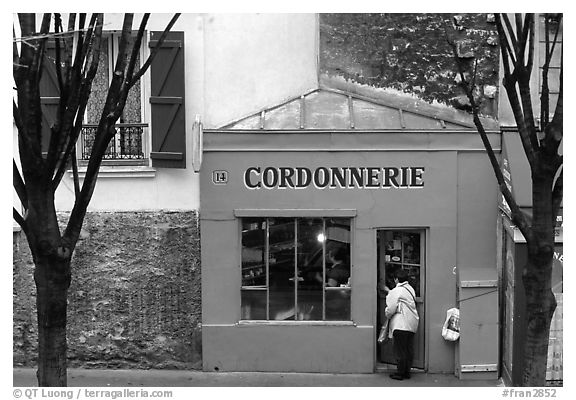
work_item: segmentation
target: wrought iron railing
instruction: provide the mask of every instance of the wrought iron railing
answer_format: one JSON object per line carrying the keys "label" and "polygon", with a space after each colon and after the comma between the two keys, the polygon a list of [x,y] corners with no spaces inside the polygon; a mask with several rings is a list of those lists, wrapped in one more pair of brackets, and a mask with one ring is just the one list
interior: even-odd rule
{"label": "wrought iron railing", "polygon": [[[145,158],[144,154],[143,141],[144,129],[149,125],[141,123],[120,123],[115,125],[115,137],[111,140],[104,156],[104,160],[141,160]],[[81,138],[82,136],[81,147],[81,160],[88,160],[93,147],[95,135],[98,125],[92,124],[86,124],[82,126]]]}

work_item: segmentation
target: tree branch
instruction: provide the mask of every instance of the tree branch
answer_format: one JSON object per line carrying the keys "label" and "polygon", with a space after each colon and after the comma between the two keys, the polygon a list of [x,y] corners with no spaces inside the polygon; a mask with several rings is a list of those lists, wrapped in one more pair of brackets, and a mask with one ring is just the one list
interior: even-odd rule
{"label": "tree branch", "polygon": [[528,35],[528,58],[527,69],[529,74],[533,73],[532,72],[533,64],[534,60],[535,42],[535,19],[533,14],[527,14],[525,18],[525,24],[524,31],[523,35]]}
{"label": "tree branch", "polygon": [[524,123],[518,126],[520,134],[524,139],[523,140],[529,142],[532,152],[536,152],[540,146],[538,140],[532,103],[532,96],[530,88],[530,76],[527,70],[523,66],[521,76],[518,82],[518,86],[522,107],[521,113]]}
{"label": "tree branch", "polygon": [[[508,46],[501,41],[501,49],[503,64],[505,67],[503,81],[503,85],[506,90],[509,101],[518,129],[525,154],[531,167],[534,168],[536,161],[536,156],[535,152],[538,147],[538,141],[536,135],[532,111],[529,86],[529,74],[527,80],[524,67],[521,65],[518,52],[516,55],[518,60],[512,73],[509,68],[505,68],[508,64]],[[504,13],[501,18],[497,16],[496,21],[497,29],[501,38],[509,35],[511,39],[515,40],[514,32],[510,30],[506,31],[502,23],[502,19],[507,22],[508,29],[511,29],[508,18]],[[520,90],[520,99],[516,88],[517,82]],[[531,121],[528,121],[527,114],[531,116]],[[526,84],[528,84],[528,87],[526,91]]]}
{"label": "tree branch", "polygon": [[180,15],[180,13],[176,13],[172,18],[158,40],[157,45],[152,51],[146,61],[138,72],[134,77],[130,86],[133,86],[136,81],[141,78],[141,77],[146,71],[150,66],[158,51],[161,45],[164,41],[168,33],[176,22]]}
{"label": "tree branch", "polygon": [[34,74],[34,78],[39,82],[43,71],[43,62],[45,51],[45,45],[48,38],[48,34],[50,26],[51,17],[51,13],[44,13],[42,21],[40,31],[41,37],[37,39],[38,45],[38,51],[35,52],[31,68],[31,72]]}
{"label": "tree branch", "polygon": [[31,156],[41,157],[41,150],[39,146],[35,146],[35,141],[32,140],[25,125],[24,124],[18,107],[13,98],[13,116],[14,122],[17,128],[19,141],[28,155]]}
{"label": "tree branch", "polygon": [[122,92],[121,90],[126,76],[127,54],[128,47],[131,42],[132,32],[133,14],[127,13],[124,17],[124,21],[119,42],[118,56],[116,62],[112,79],[108,93],[107,104],[109,112],[108,115],[109,123],[111,124],[115,123],[120,116],[122,109],[118,105],[121,101]]}
{"label": "tree branch", "polygon": [[[533,14],[527,14],[523,24],[521,14],[516,14],[516,18],[517,32],[508,32],[512,36],[521,35],[516,56],[517,62],[514,73],[516,76],[522,109],[521,110],[515,110],[515,117],[522,115],[524,123],[518,126],[520,134],[523,138],[523,142],[529,140],[531,149],[535,151],[539,148],[539,144],[532,104],[532,96],[530,88],[530,80],[534,51],[533,47],[534,43],[533,39],[535,27]],[[528,57],[524,63],[527,43],[531,45],[528,52]]]}
{"label": "tree branch", "polygon": [[[36,23],[35,14],[31,13],[18,13],[18,19],[20,27],[20,32],[22,37],[25,38],[32,36],[35,32],[35,27]],[[33,53],[35,50],[34,46],[26,40],[23,39],[22,42],[20,52],[20,60],[28,60],[24,63],[22,63],[26,73],[29,71],[30,65],[29,60],[34,56]],[[15,79],[17,82],[19,81]]]}
{"label": "tree branch", "polygon": [[76,154],[76,148],[74,145],[74,151],[71,152],[71,157],[73,176],[74,188],[75,198],[76,198],[80,195],[80,191],[79,178],[77,161]]}
{"label": "tree branch", "polygon": [[19,225],[24,231],[26,233],[28,229],[28,227],[26,221],[14,207],[13,208],[13,218]]}
{"label": "tree branch", "polygon": [[[75,147],[82,128],[83,119],[89,98],[92,83],[97,71],[100,58],[102,30],[102,21],[97,16],[93,16],[90,22],[87,36],[86,45],[91,44],[91,63],[86,73],[82,72],[81,69],[84,64],[83,59],[76,59],[74,66],[75,74],[81,82],[78,92],[75,115],[76,120],[69,132],[69,139],[66,147],[58,161],[56,171],[52,181],[53,189],[56,190],[64,174],[67,167],[67,161],[75,150]],[[78,48],[77,53],[82,53],[84,57],[88,57],[89,53]],[[75,181],[75,185],[80,183]]]}
{"label": "tree branch", "polygon": [[[518,46],[517,39],[515,35],[510,34],[511,47],[510,50],[511,53],[517,54]],[[508,32],[510,33],[514,32],[514,30],[508,17],[508,15],[503,13],[502,18],[506,27]],[[496,18],[496,21],[498,25],[499,18]],[[521,61],[517,59],[516,59],[515,63]]]}
{"label": "tree branch", "polygon": [[125,14],[125,17],[122,32],[119,43],[118,57],[109,94],[113,94],[112,102],[108,118],[110,124],[114,124],[121,116],[128,94],[128,87],[127,83],[129,79],[128,76],[133,65],[137,59],[132,57],[128,58],[128,50],[132,47],[131,52],[133,56],[135,49],[132,38],[132,32],[133,14]]}
{"label": "tree branch", "polygon": [[499,14],[495,14],[496,25],[499,37],[499,42],[501,50],[503,67],[505,76],[512,76],[512,72],[510,66],[510,60],[514,66],[516,64],[516,60],[510,44],[509,39],[506,32],[503,27],[502,20]]}
{"label": "tree branch", "polygon": [[461,60],[458,56],[456,45],[454,42],[449,40],[449,42],[452,46],[454,59],[457,65],[462,85],[465,92],[471,105],[473,120],[488,156],[500,190],[511,210],[513,221],[527,240],[531,240],[532,236],[530,228],[530,218],[524,213],[520,209],[507,185],[498,161],[487,134],[479,117],[479,108],[476,102],[473,94],[474,90],[474,82],[468,83],[465,78],[464,67]]}
{"label": "tree branch", "polygon": [[541,105],[541,113],[540,117],[542,130],[545,130],[549,122],[549,91],[548,78],[550,62],[551,60],[550,43],[548,39],[549,37],[549,23],[548,18],[545,18],[544,24],[545,26],[545,60],[542,67],[542,74],[541,95],[540,99]]}
{"label": "tree branch", "polygon": [[[22,65],[20,61],[20,56],[16,39],[15,27],[13,25],[13,74],[16,85],[20,85],[19,84],[21,80],[21,76],[25,71],[27,66]],[[24,46],[24,44],[21,45]]]}
{"label": "tree branch", "polygon": [[119,119],[122,110],[124,109],[130,88],[136,83],[132,79],[136,63],[140,49],[146,25],[148,21],[150,14],[144,14],[142,19],[134,41],[132,45],[131,54],[128,60],[128,65],[126,69],[126,74],[119,91],[119,97],[117,105],[117,111],[115,113]]}
{"label": "tree branch", "polygon": [[556,107],[552,121],[545,126],[544,146],[546,153],[551,156],[557,154],[560,144],[563,139],[563,86],[561,82],[560,87],[560,91]]}
{"label": "tree branch", "polygon": [[74,32],[76,20],[76,13],[70,13],[68,21],[68,28],[67,30],[70,35],[66,37],[65,43],[65,47],[66,63],[68,69],[72,63],[72,57],[74,45],[74,38],[75,34]]}
{"label": "tree branch", "polygon": [[13,160],[13,186],[15,190],[24,209],[28,209],[28,201],[26,188],[25,184],[21,175],[14,159]]}
{"label": "tree branch", "polygon": [[[61,95],[64,89],[64,83],[62,75],[62,66],[61,57],[60,38],[56,35],[55,42],[55,64],[58,83],[59,88]],[[62,23],[61,17],[59,13],[55,13],[55,33],[63,32]]]}
{"label": "tree branch", "polygon": [[163,43],[167,35],[181,14],[177,13],[172,18],[161,35],[158,41],[157,47],[154,48],[142,67],[134,77],[132,77],[145,29],[149,17],[149,13],[144,15],[140,25],[132,51],[124,82],[120,91],[119,101],[119,105],[122,109],[126,101],[130,89],[143,75],[150,66],[158,51],[158,47]]}
{"label": "tree branch", "polygon": [[515,50],[517,54],[517,59],[519,64],[524,64],[525,56],[525,50],[527,42],[527,36],[525,33],[525,27],[523,23],[521,14],[516,13],[515,16],[516,29],[517,47]]}
{"label": "tree branch", "polygon": [[[544,148],[547,154],[551,156],[558,154],[558,149],[563,139],[563,49],[561,55],[559,85],[559,91],[558,100],[555,108],[554,115],[551,122],[547,123],[544,127]],[[547,63],[545,64],[546,78],[547,83],[548,68],[557,39],[559,28],[556,33],[552,47],[547,57]],[[546,104],[542,104],[542,108],[546,107],[547,111],[549,108],[549,98],[546,98]],[[548,122],[548,115],[546,115],[547,120]],[[541,102],[544,102],[544,97]],[[545,73],[543,68],[543,74]]]}
{"label": "tree branch", "polygon": [[125,80],[127,84],[128,89],[134,85],[136,81],[133,80],[133,75],[136,62],[140,49],[145,31],[145,28],[149,19],[150,13],[144,14],[139,27],[132,49],[131,55],[130,57]]}
{"label": "tree branch", "polygon": [[554,219],[558,215],[560,207],[561,207],[563,199],[563,167],[560,167],[560,172],[557,177],[555,182],[552,193],[552,214]]}

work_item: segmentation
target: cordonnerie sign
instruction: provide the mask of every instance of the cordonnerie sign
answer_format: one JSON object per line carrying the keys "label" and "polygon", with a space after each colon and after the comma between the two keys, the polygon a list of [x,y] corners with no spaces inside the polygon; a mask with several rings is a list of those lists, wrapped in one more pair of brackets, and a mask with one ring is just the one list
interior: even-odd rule
{"label": "cordonnerie sign", "polygon": [[312,186],[319,189],[332,188],[366,188],[370,189],[389,188],[423,188],[425,167],[412,167],[408,166],[398,167],[320,167],[313,169],[305,167],[275,167],[271,166],[265,167],[254,166],[246,169],[244,173],[244,185],[250,189],[304,189]]}

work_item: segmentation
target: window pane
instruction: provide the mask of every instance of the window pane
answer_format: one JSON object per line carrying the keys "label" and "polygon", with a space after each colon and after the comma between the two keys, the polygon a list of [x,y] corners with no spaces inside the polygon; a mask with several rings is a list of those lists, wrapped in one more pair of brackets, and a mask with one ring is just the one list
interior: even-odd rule
{"label": "window pane", "polygon": [[391,289],[395,287],[394,278],[399,269],[407,270],[409,277],[408,283],[414,288],[417,297],[420,296],[420,292],[421,242],[421,233],[417,232],[389,231],[382,232],[386,239],[385,261],[386,275],[386,285]]}
{"label": "window pane", "polygon": [[249,219],[244,219],[242,223],[242,286],[266,286],[265,243],[266,233],[266,224],[265,219],[259,218],[251,218]]}
{"label": "window pane", "polygon": [[330,288],[326,289],[326,320],[351,320],[350,309],[351,289],[342,287],[344,288]]}
{"label": "window pane", "polygon": [[420,265],[405,265],[408,264],[420,264],[420,240],[421,236],[420,233],[410,232],[405,232],[403,235],[403,258],[404,262],[403,269],[407,271],[409,276],[408,282],[415,290],[416,296],[420,296]]}
{"label": "window pane", "polygon": [[391,262],[400,263],[402,260],[402,235],[398,232],[386,232],[386,238],[387,242],[386,246],[385,257],[386,262]]}
{"label": "window pane", "polygon": [[416,233],[406,233],[404,236],[403,241],[404,259],[404,263],[415,264],[420,264],[420,234]]}
{"label": "window pane", "polygon": [[326,286],[333,287],[341,287],[349,285],[349,279],[351,275],[350,266],[350,219],[338,219],[326,219]]}
{"label": "window pane", "polygon": [[267,292],[266,287],[265,241],[266,235],[266,221],[262,218],[248,218],[242,220],[242,287],[259,287],[263,290],[242,290],[241,295],[241,319],[264,320],[267,318],[266,313]]}
{"label": "window pane", "polygon": [[260,290],[251,290],[243,289],[241,292],[241,319],[248,320],[266,320],[266,297],[267,293],[266,289]]}
{"label": "window pane", "polygon": [[[127,98],[125,107],[122,114],[120,122],[125,123],[141,123],[141,101],[140,84],[140,80],[137,80],[134,86],[130,90]],[[136,69],[138,71],[140,64],[140,54],[137,54]],[[132,50],[131,47],[127,53],[129,56]]]}
{"label": "window pane", "polygon": [[414,288],[416,294],[416,298],[420,296],[420,267],[418,266],[406,266],[402,267],[408,272],[408,281],[410,285]]}
{"label": "window pane", "polygon": [[350,280],[351,274],[350,251],[350,219],[326,219],[326,272],[325,313],[325,320],[350,320]]}
{"label": "window pane", "polygon": [[101,45],[101,49],[99,57],[99,62],[97,71],[93,81],[90,96],[87,104],[86,117],[88,123],[98,123],[104,106],[110,81],[109,78],[109,42],[110,38],[103,38]]}
{"label": "window pane", "polygon": [[271,218],[269,221],[269,289],[270,313],[269,318],[272,320],[294,320],[295,318],[295,265],[295,221],[291,218]]}
{"label": "window pane", "polygon": [[323,316],[322,309],[323,305],[323,250],[325,239],[324,226],[322,218],[302,218],[298,220],[298,228],[297,232],[298,242],[298,291],[297,295],[298,303],[298,319],[303,320],[322,320]]}

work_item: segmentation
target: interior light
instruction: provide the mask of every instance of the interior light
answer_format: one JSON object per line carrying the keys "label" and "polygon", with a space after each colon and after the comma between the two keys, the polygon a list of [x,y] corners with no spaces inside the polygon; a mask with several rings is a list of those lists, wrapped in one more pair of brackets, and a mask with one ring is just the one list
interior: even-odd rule
{"label": "interior light", "polygon": [[319,233],[317,236],[318,243],[319,242],[324,242],[326,239],[325,235],[323,234],[325,233]]}

